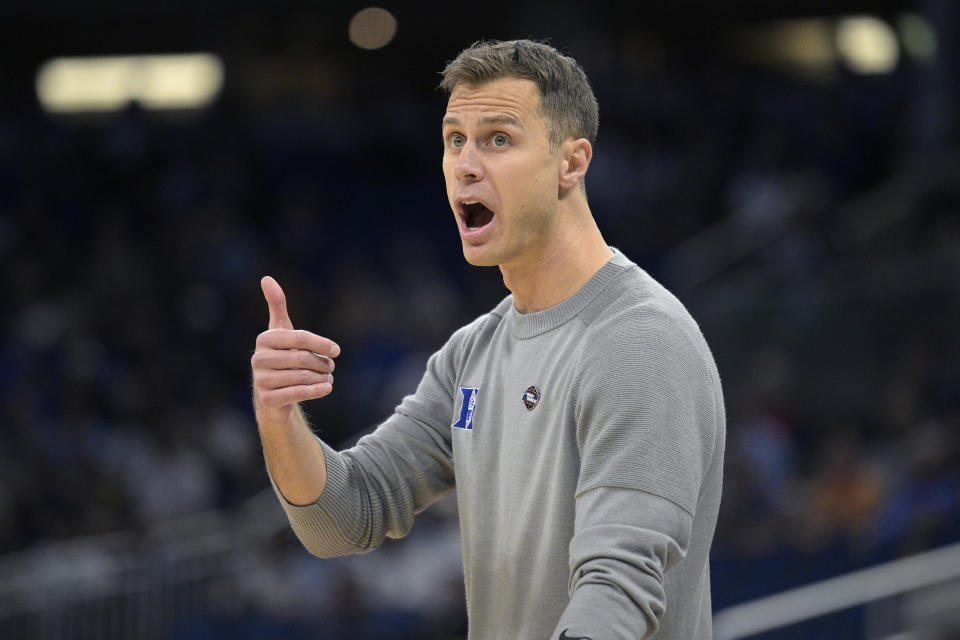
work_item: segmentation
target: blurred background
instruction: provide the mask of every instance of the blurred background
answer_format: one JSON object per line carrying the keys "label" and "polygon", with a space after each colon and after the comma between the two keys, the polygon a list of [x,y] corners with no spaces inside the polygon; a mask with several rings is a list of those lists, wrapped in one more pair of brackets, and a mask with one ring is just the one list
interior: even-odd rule
{"label": "blurred background", "polygon": [[[506,293],[497,270],[466,266],[442,187],[440,126],[446,98],[436,88],[444,63],[477,38],[543,37],[584,65],[600,101],[601,125],[587,186],[591,207],[607,240],[670,287],[692,311],[712,347],[724,382],[729,417],[726,484],[711,564],[718,637],[943,639],[960,637],[955,611],[960,593],[960,163],[958,100],[960,6],[952,0],[578,2],[386,3],[279,1],[264,3],[33,0],[3,4],[0,23],[8,45],[0,57],[0,636],[4,638],[466,638],[456,505],[449,498],[420,516],[410,536],[365,557],[320,561],[298,545],[269,486],[250,406],[249,358],[268,317],[258,278],[271,273],[285,287],[294,324],[327,335],[342,345],[335,394],[306,408],[324,439],[345,447],[387,415],[420,378],[427,357],[458,327],[495,305]],[[813,583],[783,601],[755,600]]]}

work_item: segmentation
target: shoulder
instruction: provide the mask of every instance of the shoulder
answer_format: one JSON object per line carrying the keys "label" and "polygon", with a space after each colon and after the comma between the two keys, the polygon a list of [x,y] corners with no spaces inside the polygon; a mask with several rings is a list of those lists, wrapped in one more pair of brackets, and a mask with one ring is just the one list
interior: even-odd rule
{"label": "shoulder", "polygon": [[479,316],[470,322],[458,328],[451,336],[441,350],[448,353],[458,361],[464,354],[470,352],[496,329],[502,321],[507,311],[512,304],[512,296],[506,296],[499,304],[490,311]]}
{"label": "shoulder", "polygon": [[[646,272],[634,265],[606,289],[589,311],[576,395],[577,409],[577,439],[585,456],[596,445],[604,452],[598,459],[616,458],[619,450],[649,461],[653,468],[662,469],[664,460],[670,469],[704,473],[726,434],[722,389],[715,361],[698,325],[681,302]],[[682,496],[660,492],[693,513],[697,482],[691,480]],[[598,469],[585,469],[583,487],[593,486]],[[625,461],[625,469],[635,469],[635,465]],[[697,454],[684,459],[680,453]],[[684,443],[679,453],[675,443]],[[653,480],[646,487],[658,486]]]}
{"label": "shoulder", "polygon": [[451,340],[455,339],[461,343],[471,342],[493,330],[502,322],[509,309],[513,303],[512,295],[508,295],[490,311],[479,316],[469,323],[456,330],[452,336]]}
{"label": "shoulder", "polygon": [[666,348],[690,350],[709,357],[709,351],[699,326],[686,308],[677,297],[640,267],[624,259],[623,271],[581,314],[588,338],[587,343],[591,352],[628,353]]}

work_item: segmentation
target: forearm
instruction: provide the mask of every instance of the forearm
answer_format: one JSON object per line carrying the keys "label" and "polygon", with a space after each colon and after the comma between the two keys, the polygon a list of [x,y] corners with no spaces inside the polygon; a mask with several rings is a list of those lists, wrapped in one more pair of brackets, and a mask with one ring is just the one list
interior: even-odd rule
{"label": "forearm", "polygon": [[286,413],[267,410],[255,399],[255,410],[266,464],[277,488],[285,499],[293,505],[308,505],[317,501],[324,491],[326,484],[326,462],[319,442],[312,432],[299,406],[294,404]]}
{"label": "forearm", "polygon": [[314,436],[298,403],[327,396],[332,392],[334,359],[341,354],[339,346],[318,335],[293,329],[286,312],[283,292],[272,278],[265,277],[261,284],[270,309],[270,328],[257,337],[257,347],[252,358],[254,407],[267,467],[275,490],[297,536],[311,553],[323,557],[365,552],[379,545],[386,536],[401,537],[409,531],[415,514],[453,489],[454,479],[449,428],[452,347],[433,355],[416,393],[404,399],[403,406],[376,431],[350,450],[338,452]]}
{"label": "forearm", "polygon": [[365,436],[351,449],[339,453],[311,435],[323,458],[326,480],[319,498],[300,506],[293,504],[280,488],[278,479],[272,476],[274,487],[296,535],[311,554],[324,558],[366,552],[378,547],[387,536],[396,538],[404,536],[412,526],[415,515],[431,503],[449,493],[453,487],[453,473],[449,450],[438,451],[421,423],[396,412],[372,434]]}
{"label": "forearm", "polygon": [[640,491],[605,487],[589,491],[578,497],[577,531],[570,545],[570,585],[571,599],[551,638],[556,638],[569,628],[568,636],[626,639],[645,638],[656,632],[666,608],[665,573],[686,554],[692,517],[668,501]]}

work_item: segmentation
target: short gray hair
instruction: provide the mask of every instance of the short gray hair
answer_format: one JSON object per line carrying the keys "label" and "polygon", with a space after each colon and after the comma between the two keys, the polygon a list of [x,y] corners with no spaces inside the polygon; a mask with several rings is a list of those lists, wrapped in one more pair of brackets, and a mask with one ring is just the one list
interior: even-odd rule
{"label": "short gray hair", "polygon": [[505,41],[479,41],[464,50],[453,60],[448,63],[442,73],[442,80],[439,86],[449,94],[460,84],[477,85],[504,77],[517,77],[531,80],[538,86],[542,112],[548,124],[551,146],[555,149],[567,138],[585,138],[594,144],[598,130],[598,103],[583,69],[572,57],[566,56],[546,43],[526,39]]}

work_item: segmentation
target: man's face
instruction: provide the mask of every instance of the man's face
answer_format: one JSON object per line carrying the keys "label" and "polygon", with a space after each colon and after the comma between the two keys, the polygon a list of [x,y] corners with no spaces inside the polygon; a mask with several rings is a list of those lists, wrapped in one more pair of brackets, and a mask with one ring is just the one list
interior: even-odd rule
{"label": "man's face", "polygon": [[551,151],[547,124],[540,114],[540,97],[536,85],[530,80],[515,78],[501,78],[478,85],[457,85],[451,93],[443,123],[444,154],[442,163],[449,203],[456,217],[466,261],[477,266],[519,266],[533,263],[549,246],[558,207],[559,154]]}

